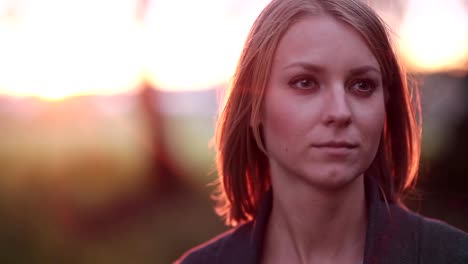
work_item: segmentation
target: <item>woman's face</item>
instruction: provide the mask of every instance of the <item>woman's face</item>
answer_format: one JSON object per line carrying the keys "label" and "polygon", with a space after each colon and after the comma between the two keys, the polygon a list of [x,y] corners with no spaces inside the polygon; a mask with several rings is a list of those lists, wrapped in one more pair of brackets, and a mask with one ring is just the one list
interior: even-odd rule
{"label": "woman's face", "polygon": [[370,165],[376,155],[385,119],[384,92],[379,64],[362,37],[351,27],[328,16],[313,16],[302,19],[290,27],[280,42],[273,61],[272,70],[264,100],[261,119],[266,147],[269,157],[272,181],[282,185],[286,181],[306,182],[320,188],[333,189],[345,186],[361,175]]}

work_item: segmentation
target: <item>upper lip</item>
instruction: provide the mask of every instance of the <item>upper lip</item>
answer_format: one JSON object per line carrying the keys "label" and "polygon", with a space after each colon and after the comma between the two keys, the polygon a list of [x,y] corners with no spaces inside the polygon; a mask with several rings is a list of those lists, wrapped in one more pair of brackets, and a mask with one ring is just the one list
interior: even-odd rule
{"label": "upper lip", "polygon": [[327,141],[329,142],[324,142],[313,144],[311,145],[314,147],[321,147],[338,148],[354,148],[358,146],[358,144],[356,143],[345,141]]}

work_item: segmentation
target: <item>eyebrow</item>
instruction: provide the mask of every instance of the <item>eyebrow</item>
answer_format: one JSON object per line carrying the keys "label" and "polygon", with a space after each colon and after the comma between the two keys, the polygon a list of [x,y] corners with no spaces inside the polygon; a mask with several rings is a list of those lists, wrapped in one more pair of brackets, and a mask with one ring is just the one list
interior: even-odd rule
{"label": "eyebrow", "polygon": [[[300,67],[304,69],[312,72],[321,73],[326,72],[326,69],[322,67],[317,65],[304,62],[298,62],[287,65],[283,68],[286,69],[296,67]],[[381,74],[380,70],[377,68],[373,66],[369,65],[365,65],[363,66],[357,67],[350,70],[350,74],[353,75],[359,75],[364,74],[368,72],[375,72],[379,74]]]}

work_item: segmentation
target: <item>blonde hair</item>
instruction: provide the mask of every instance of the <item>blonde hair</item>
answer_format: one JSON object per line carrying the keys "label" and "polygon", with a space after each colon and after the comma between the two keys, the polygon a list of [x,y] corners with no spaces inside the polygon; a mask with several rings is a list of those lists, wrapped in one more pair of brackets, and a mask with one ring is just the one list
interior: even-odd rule
{"label": "blonde hair", "polygon": [[268,160],[265,154],[258,120],[276,49],[281,39],[290,26],[305,16],[316,15],[328,15],[351,26],[364,38],[380,65],[386,94],[386,118],[382,137],[376,157],[367,171],[365,176],[375,178],[388,200],[398,202],[402,194],[413,183],[418,171],[420,154],[420,129],[419,116],[420,110],[419,97],[417,91],[408,89],[405,72],[401,68],[390,42],[389,32],[385,24],[371,8],[361,1],[351,0],[273,0],[262,12],[252,26],[236,68],[224,107],[218,120],[215,137],[217,150],[218,188],[215,197],[218,202],[216,209],[219,215],[225,217],[226,223],[233,226],[254,219],[262,194],[270,188],[270,180]]}

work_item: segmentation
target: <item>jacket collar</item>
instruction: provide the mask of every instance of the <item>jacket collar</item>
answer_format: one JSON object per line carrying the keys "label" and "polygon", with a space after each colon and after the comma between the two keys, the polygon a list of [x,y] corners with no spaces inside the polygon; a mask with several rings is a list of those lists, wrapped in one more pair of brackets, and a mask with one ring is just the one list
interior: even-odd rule
{"label": "jacket collar", "polygon": [[[368,212],[368,220],[363,264],[410,263],[417,263],[419,231],[417,233],[418,219],[396,204],[387,202],[382,195],[376,182],[371,177],[366,177],[365,182],[366,201]],[[253,228],[250,239],[250,261],[247,263],[260,263],[263,248],[266,229],[272,208],[272,204],[273,196],[271,190],[266,192],[263,198],[253,224]]]}

